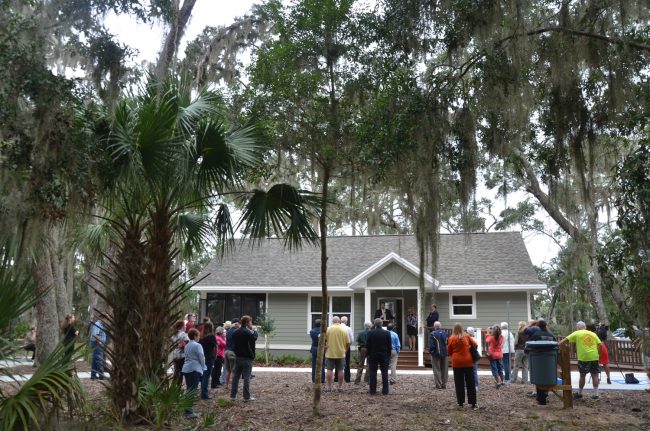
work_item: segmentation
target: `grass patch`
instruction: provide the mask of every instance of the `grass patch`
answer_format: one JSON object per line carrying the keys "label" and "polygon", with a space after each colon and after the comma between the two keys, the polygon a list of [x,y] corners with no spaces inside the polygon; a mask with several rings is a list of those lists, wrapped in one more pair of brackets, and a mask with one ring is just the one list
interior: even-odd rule
{"label": "grass patch", "polygon": [[228,398],[225,398],[221,397],[223,398],[218,398],[216,403],[218,407],[223,408],[225,408],[233,406],[234,402]]}

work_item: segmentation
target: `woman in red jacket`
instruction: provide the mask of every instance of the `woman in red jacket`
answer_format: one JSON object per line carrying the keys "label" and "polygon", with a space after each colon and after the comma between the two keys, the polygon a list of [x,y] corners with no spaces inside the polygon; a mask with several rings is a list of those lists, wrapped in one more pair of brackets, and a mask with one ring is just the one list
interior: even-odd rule
{"label": "woman in red jacket", "polygon": [[477,409],[476,390],[474,379],[473,364],[472,356],[470,352],[470,344],[477,348],[477,343],[469,336],[463,333],[463,328],[460,323],[456,323],[453,328],[453,332],[447,343],[447,350],[448,354],[451,358],[458,405],[462,408],[465,401],[465,388],[467,391],[467,399],[473,410]]}
{"label": "woman in red jacket", "polygon": [[486,337],[486,343],[488,346],[488,356],[492,373],[495,379],[495,386],[497,389],[504,385],[503,354],[502,345],[504,337],[501,334],[501,329],[499,325],[495,325],[494,327],[488,328],[488,334]]}

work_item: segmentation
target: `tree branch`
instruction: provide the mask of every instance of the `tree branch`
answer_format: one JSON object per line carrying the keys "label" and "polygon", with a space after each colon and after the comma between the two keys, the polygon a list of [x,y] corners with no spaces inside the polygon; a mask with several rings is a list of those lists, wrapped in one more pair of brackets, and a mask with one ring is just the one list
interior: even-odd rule
{"label": "tree branch", "polygon": [[514,148],[512,153],[516,159],[524,169],[528,182],[526,189],[529,193],[533,194],[542,206],[560,227],[564,231],[578,243],[587,244],[587,239],[581,231],[565,217],[557,207],[551,200],[548,194],[543,191],[533,169],[528,160],[518,148]]}

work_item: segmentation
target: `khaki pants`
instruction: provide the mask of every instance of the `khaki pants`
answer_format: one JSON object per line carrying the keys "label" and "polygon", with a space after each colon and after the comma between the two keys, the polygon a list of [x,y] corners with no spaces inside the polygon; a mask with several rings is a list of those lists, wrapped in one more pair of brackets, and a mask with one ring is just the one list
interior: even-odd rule
{"label": "khaki pants", "polygon": [[[360,347],[358,351],[358,365],[357,372],[355,380],[355,383],[360,383],[362,376],[366,360],[367,352],[367,347]],[[368,382],[369,380],[368,374],[368,370],[366,368],[366,372],[364,382]]]}
{"label": "khaki pants", "polygon": [[519,379],[518,378],[519,371],[521,370],[523,383],[527,384],[529,379],[528,370],[528,359],[526,355],[523,350],[516,350],[515,355],[514,366],[512,374],[512,382],[517,383]]}
{"label": "khaki pants", "polygon": [[432,356],[432,367],[434,378],[435,387],[439,389],[445,388],[448,380],[448,356],[440,357]]}
{"label": "khaki pants", "polygon": [[390,366],[390,383],[395,383],[397,380],[396,370],[398,358],[398,354],[396,350],[391,350],[390,361],[389,368]]}

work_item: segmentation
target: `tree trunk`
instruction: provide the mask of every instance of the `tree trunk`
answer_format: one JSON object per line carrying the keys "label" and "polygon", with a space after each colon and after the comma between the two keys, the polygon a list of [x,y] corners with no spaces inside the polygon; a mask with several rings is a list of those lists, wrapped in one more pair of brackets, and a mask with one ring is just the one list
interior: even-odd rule
{"label": "tree trunk", "polygon": [[32,268],[33,277],[36,285],[36,293],[41,297],[36,304],[37,339],[36,337],[36,363],[37,365],[43,362],[55,348],[59,341],[59,322],[57,310],[57,299],[51,267],[50,253],[44,245],[37,255],[37,258]]}
{"label": "tree trunk", "polygon": [[183,4],[172,22],[170,22],[170,29],[167,35],[161,51],[157,67],[157,77],[162,80],[168,75],[174,59],[176,55],[179,44],[196,2],[196,0],[184,0]]}
{"label": "tree trunk", "polygon": [[328,316],[329,309],[328,304],[327,269],[327,263],[328,259],[327,252],[327,201],[330,170],[328,166],[323,167],[321,212],[319,221],[320,237],[321,259],[322,306],[321,313],[321,329],[318,346],[314,384],[313,397],[313,416],[320,416],[321,382],[321,377],[324,353],[325,349],[325,336],[327,328]]}
{"label": "tree trunk", "polygon": [[551,217],[560,227],[565,232],[578,244],[582,246],[588,254],[591,263],[590,274],[589,291],[598,320],[603,323],[609,324],[609,319],[604,304],[602,293],[602,278],[598,268],[597,255],[598,248],[597,231],[597,215],[594,216],[595,208],[588,208],[589,216],[589,228],[591,233],[589,238],[584,235],[577,225],[572,223],[565,217],[557,206],[552,200],[549,195],[542,190],[538,180],[532,167],[524,155],[519,149],[515,148],[512,153],[523,168],[528,182],[527,191],[533,195]]}

